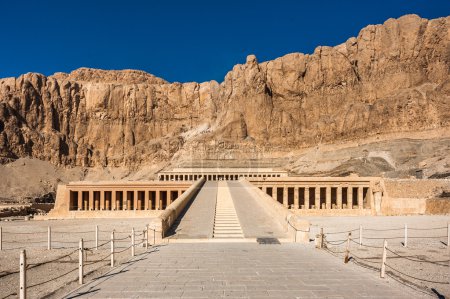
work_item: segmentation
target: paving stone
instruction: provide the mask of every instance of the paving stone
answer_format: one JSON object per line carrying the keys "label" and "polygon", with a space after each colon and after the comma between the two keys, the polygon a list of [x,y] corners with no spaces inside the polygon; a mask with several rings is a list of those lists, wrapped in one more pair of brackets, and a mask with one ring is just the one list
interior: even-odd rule
{"label": "paving stone", "polygon": [[[176,243],[161,247],[159,251],[146,253],[142,259],[119,267],[107,275],[89,283],[64,298],[165,298],[169,297],[196,298],[368,298],[376,297],[385,298],[419,298],[424,296],[392,280],[383,280],[378,277],[378,273],[350,264],[345,264],[328,254],[308,246],[299,244],[261,245],[254,243],[197,243],[193,244]],[[151,273],[146,272],[149,266],[152,270]]]}

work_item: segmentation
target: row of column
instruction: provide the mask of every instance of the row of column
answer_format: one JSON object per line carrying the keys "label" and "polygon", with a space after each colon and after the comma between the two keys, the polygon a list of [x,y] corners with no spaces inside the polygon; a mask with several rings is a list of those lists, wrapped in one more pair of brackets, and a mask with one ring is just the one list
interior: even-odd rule
{"label": "row of column", "polygon": [[[285,207],[295,209],[355,209],[353,208],[363,209],[365,202],[369,209],[370,208],[371,202],[371,189],[367,186],[286,186],[269,186],[265,185],[259,188],[267,194],[271,196],[276,200],[282,202]],[[290,188],[294,189],[293,199],[293,203],[289,205],[289,190]],[[282,198],[280,201],[278,194],[278,189],[282,189]],[[321,195],[321,188],[325,189],[325,199]],[[358,190],[355,192],[356,198],[354,198],[354,189]],[[300,194],[304,194],[302,198],[300,198]],[[345,191],[345,198],[342,196]],[[354,205],[354,201],[356,201],[356,205]]]}
{"label": "row of column", "polygon": [[203,177],[204,179],[209,181],[228,180],[237,180],[242,177],[249,178],[262,178],[277,177],[281,177],[281,174],[162,174],[158,176],[160,181],[188,181],[197,180]]}
{"label": "row of column", "polygon": [[184,192],[183,190],[178,190],[168,189],[162,190],[160,189],[144,190],[84,190],[69,190],[69,210],[87,211],[90,210],[163,210]]}

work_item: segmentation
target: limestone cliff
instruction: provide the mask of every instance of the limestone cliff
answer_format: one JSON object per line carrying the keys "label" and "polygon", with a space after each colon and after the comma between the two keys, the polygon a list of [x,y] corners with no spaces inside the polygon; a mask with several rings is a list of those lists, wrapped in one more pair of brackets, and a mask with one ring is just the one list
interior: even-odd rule
{"label": "limestone cliff", "polygon": [[176,161],[183,163],[204,159],[252,159],[282,157],[293,150],[315,146],[319,144],[362,139],[379,134],[444,129],[450,127],[450,17],[427,20],[411,14],[397,19],[390,19],[381,25],[371,25],[363,29],[358,35],[335,47],[318,47],[313,54],[294,53],[271,61],[258,63],[255,56],[249,55],[245,64],[234,66],[221,84],[214,81],[202,83],[171,83],[141,71],[106,71],[82,68],[69,74],[60,73],[47,77],[34,73],[0,80],[0,156],[3,163],[27,156],[50,161],[57,165],[86,166],[138,167],[163,161]]}

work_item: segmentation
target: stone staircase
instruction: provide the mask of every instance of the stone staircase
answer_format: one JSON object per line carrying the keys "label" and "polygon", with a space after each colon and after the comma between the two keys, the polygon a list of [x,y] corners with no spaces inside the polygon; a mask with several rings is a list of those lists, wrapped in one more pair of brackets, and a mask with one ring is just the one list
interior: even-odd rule
{"label": "stone staircase", "polygon": [[230,238],[228,239],[244,238],[242,230],[228,186],[225,181],[219,181],[218,184],[218,188],[214,221],[213,238]]}

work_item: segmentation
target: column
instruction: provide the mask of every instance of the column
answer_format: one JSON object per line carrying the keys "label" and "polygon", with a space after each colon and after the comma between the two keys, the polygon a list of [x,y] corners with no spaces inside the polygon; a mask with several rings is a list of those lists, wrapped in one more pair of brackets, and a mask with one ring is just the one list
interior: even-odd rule
{"label": "column", "polygon": [[111,200],[112,210],[116,210],[117,209],[116,194],[116,190],[112,190],[111,196]]}
{"label": "column", "polygon": [[283,188],[283,204],[286,208],[290,208],[288,206],[288,188],[289,187],[285,186]]}
{"label": "column", "polygon": [[103,190],[98,191],[100,192],[100,210],[104,210],[105,208],[105,197],[104,195],[105,191]]}
{"label": "column", "polygon": [[353,187],[349,186],[347,189],[347,207],[348,209],[352,209],[353,207]]}
{"label": "column", "polygon": [[[111,210],[111,197],[110,195],[107,201],[106,198],[106,191],[102,191],[104,192],[104,203],[105,201],[104,206],[105,210]],[[111,194],[110,192],[109,194]]]}
{"label": "column", "polygon": [[154,192],[156,193],[155,206],[155,210],[160,210],[160,190],[158,189]]}
{"label": "column", "polygon": [[82,191],[78,191],[78,210],[83,210],[83,204],[82,195]]}
{"label": "column", "polygon": [[331,209],[332,208],[331,203],[331,186],[327,186],[326,189],[326,207],[327,209]]}
{"label": "column", "polygon": [[363,209],[363,188],[364,187],[360,186],[358,188],[358,205],[359,209]]}
{"label": "column", "polygon": [[144,193],[144,208],[145,210],[149,210],[149,190],[145,190]]}
{"label": "column", "polygon": [[277,201],[277,197],[278,189],[276,185],[274,186],[272,186],[272,198],[276,201]]}
{"label": "column", "polygon": [[336,192],[336,198],[337,196],[336,200],[337,206],[338,209],[342,209],[342,186],[338,186]]}
{"label": "column", "polygon": [[140,208],[140,201],[138,197],[139,194],[137,190],[135,190],[134,193],[134,200],[133,207],[134,205],[134,210],[139,210]]}
{"label": "column", "polygon": [[264,184],[262,187],[262,191],[265,193],[263,194],[267,194],[267,188]]}
{"label": "column", "polygon": [[299,209],[299,188],[300,187],[296,186],[294,188],[294,209]]}
{"label": "column", "polygon": [[183,194],[183,190],[179,189],[181,190],[178,190],[178,197],[179,197]]}
{"label": "column", "polygon": [[310,198],[309,186],[306,186],[304,192],[304,203],[305,201],[304,205],[305,209],[309,209],[310,207],[310,202],[309,204]]}
{"label": "column", "polygon": [[93,191],[89,191],[89,210],[94,210],[94,193]]}
{"label": "column", "polygon": [[172,191],[174,190],[168,190],[167,193],[167,206],[169,206],[172,202]]}
{"label": "column", "polygon": [[319,186],[315,186],[315,205],[316,209],[320,209],[321,208],[320,205],[320,188]]}
{"label": "column", "polygon": [[123,210],[127,210],[129,209],[128,196],[128,191],[126,190],[124,190],[122,194],[123,198],[122,203],[123,201]]}

